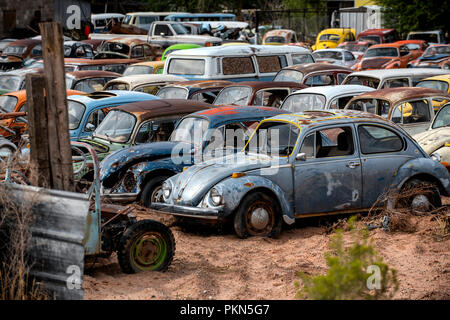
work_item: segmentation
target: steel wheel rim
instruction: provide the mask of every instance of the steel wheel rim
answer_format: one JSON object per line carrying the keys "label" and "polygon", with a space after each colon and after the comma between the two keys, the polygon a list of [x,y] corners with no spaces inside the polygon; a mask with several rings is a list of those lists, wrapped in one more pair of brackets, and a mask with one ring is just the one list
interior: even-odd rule
{"label": "steel wheel rim", "polygon": [[264,201],[258,201],[253,203],[248,209],[246,213],[246,222],[247,228],[250,234],[255,236],[260,235],[265,235],[273,229],[274,225],[274,215],[273,208]]}
{"label": "steel wheel rim", "polygon": [[150,199],[152,203],[163,202],[163,196],[162,185],[160,185],[155,188],[152,193]]}
{"label": "steel wheel rim", "polygon": [[133,245],[131,252],[133,262],[139,269],[144,270],[154,270],[158,268],[163,263],[165,258],[167,254],[167,246],[166,242],[160,234],[152,232],[147,232],[137,239]]}

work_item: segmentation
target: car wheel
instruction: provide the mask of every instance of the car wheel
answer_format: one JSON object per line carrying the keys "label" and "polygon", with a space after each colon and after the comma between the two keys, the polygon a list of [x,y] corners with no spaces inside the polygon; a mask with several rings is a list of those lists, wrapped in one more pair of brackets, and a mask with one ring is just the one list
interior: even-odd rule
{"label": "car wheel", "polygon": [[128,274],[137,273],[143,271],[165,271],[171,263],[175,252],[175,240],[173,234],[169,228],[160,222],[152,220],[142,220],[128,227],[121,237],[117,251],[119,264],[123,272]]}
{"label": "car wheel", "polygon": [[154,202],[163,202],[162,185],[165,180],[169,178],[169,176],[157,176],[148,181],[144,188],[142,192],[141,198],[145,206],[145,207],[150,208],[150,205]]}
{"label": "car wheel", "polygon": [[398,208],[409,208],[413,210],[423,212],[427,212],[442,206],[441,198],[439,190],[437,186],[433,183],[427,181],[423,181],[418,179],[411,179],[405,183],[400,194],[401,198],[397,200],[395,207]]}
{"label": "car wheel", "polygon": [[254,236],[277,237],[281,232],[282,222],[279,205],[277,204],[275,199],[262,192],[255,192],[245,197],[241,203],[234,217],[234,229],[239,238],[246,238],[250,236]]}
{"label": "car wheel", "polygon": [[441,69],[448,70],[450,69],[450,64],[445,64],[441,67],[443,68]]}

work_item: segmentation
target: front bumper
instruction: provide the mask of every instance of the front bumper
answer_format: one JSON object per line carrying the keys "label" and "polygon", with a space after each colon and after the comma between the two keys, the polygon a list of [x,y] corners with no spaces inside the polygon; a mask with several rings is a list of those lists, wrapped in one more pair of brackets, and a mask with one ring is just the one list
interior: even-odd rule
{"label": "front bumper", "polygon": [[152,203],[151,208],[160,212],[177,216],[196,218],[210,220],[218,220],[220,217],[221,209],[206,208],[202,208],[176,205],[163,203]]}

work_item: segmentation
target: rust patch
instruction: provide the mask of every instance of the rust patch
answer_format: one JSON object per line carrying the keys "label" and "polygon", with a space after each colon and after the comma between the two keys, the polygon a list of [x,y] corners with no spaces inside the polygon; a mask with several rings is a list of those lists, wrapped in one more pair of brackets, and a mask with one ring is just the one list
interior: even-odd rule
{"label": "rust patch", "polygon": [[244,186],[248,187],[252,187],[255,185],[252,183],[245,183]]}

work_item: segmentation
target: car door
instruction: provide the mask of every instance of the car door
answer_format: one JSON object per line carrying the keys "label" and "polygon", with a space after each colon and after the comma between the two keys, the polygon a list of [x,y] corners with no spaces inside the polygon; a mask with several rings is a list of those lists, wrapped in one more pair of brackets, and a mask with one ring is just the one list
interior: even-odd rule
{"label": "car door", "polygon": [[362,182],[360,157],[356,144],[354,128],[352,124],[327,126],[310,131],[303,140],[297,158],[294,163],[294,183],[295,211],[298,216],[357,209],[361,207]]}
{"label": "car door", "polygon": [[[362,204],[362,208],[369,208],[373,206],[381,196],[388,191],[395,173],[402,164],[413,157],[407,154],[405,150],[406,146],[405,141],[398,132],[386,126],[379,124],[367,123],[357,124],[357,131],[361,157],[362,171],[362,183],[363,187]],[[381,201],[377,204],[382,205]]]}

